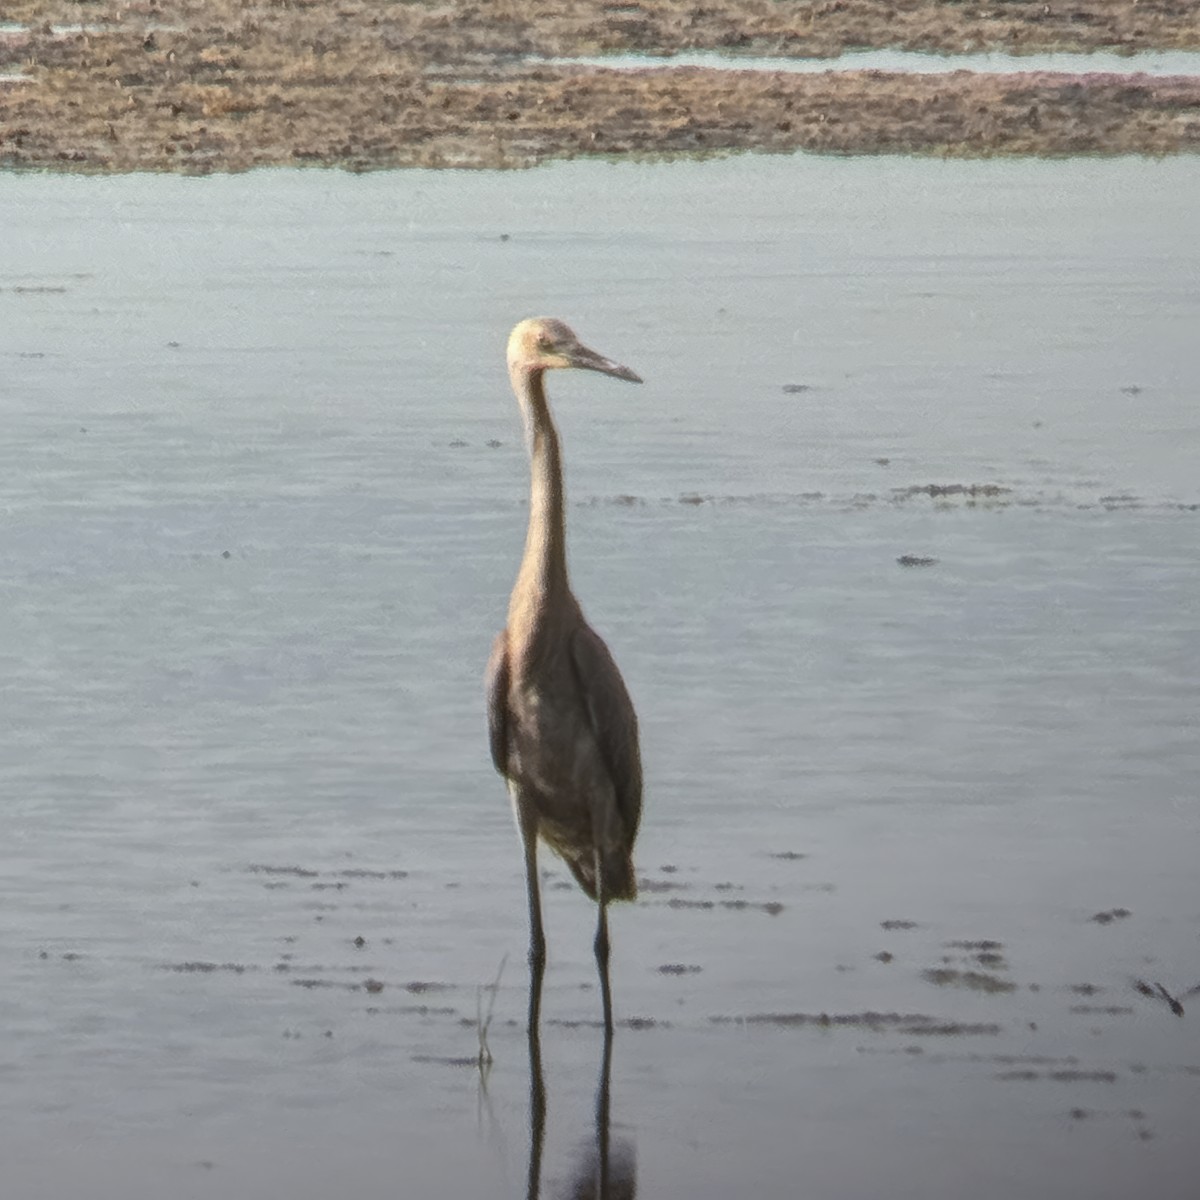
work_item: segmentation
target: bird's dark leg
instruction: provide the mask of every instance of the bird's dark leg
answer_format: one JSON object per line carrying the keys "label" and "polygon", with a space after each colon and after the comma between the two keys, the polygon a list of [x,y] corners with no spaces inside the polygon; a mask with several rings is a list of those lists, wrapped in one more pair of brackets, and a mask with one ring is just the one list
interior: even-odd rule
{"label": "bird's dark leg", "polygon": [[601,988],[605,1035],[606,1039],[611,1038],[613,1030],[611,995],[609,975],[609,961],[610,951],[607,918],[607,898],[604,888],[603,860],[601,850],[597,847],[595,851],[595,871],[598,912],[598,921],[594,947]]}
{"label": "bird's dark leg", "polygon": [[533,1034],[539,1022],[542,983],[546,958],[545,938],[542,924],[539,887],[536,856],[537,830],[535,821],[525,815],[518,805],[518,821],[524,848],[528,898],[530,930],[529,964],[530,970],[529,1031]]}

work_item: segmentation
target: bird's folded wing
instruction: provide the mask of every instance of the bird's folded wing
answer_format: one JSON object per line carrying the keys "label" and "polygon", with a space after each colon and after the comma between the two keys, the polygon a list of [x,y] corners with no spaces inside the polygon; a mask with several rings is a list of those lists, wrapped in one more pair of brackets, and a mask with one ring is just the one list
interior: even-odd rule
{"label": "bird's folded wing", "polygon": [[571,658],[596,742],[612,779],[618,809],[625,827],[625,833],[631,844],[639,824],[642,800],[642,778],[636,714],[621,675],[604,641],[585,624],[572,635],[570,643]]}
{"label": "bird's folded wing", "polygon": [[494,640],[486,672],[486,689],[490,748],[493,762],[497,771],[507,777],[508,749],[507,725],[508,719],[509,664],[506,632],[502,631]]}

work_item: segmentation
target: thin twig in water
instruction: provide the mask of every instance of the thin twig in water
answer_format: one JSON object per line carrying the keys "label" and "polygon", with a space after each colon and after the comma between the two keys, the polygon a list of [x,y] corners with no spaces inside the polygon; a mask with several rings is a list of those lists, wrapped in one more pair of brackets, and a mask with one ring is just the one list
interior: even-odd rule
{"label": "thin twig in water", "polygon": [[1185,1014],[1182,1004],[1172,995],[1167,990],[1161,982],[1156,982],[1155,986],[1158,992],[1176,1016],[1183,1017]]}
{"label": "thin twig in water", "polygon": [[[1183,1017],[1185,1013],[1182,1003],[1166,989],[1162,983],[1157,981],[1152,986],[1143,979],[1134,979],[1134,986],[1137,991],[1146,996],[1156,999],[1162,999],[1176,1016]],[[1191,995],[1190,991],[1183,995]]]}
{"label": "thin twig in water", "polygon": [[[494,1063],[487,1038],[501,979],[507,960],[507,954],[502,959],[494,981],[490,985],[477,987],[477,1028],[479,1039],[478,1066],[482,1074]],[[482,998],[485,991],[489,993],[486,1015],[483,1010]]]}

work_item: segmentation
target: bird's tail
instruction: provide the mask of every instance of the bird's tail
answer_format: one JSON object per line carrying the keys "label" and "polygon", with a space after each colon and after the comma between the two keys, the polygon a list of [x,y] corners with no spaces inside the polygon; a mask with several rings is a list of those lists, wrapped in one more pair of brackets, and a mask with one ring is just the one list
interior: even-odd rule
{"label": "bird's tail", "polygon": [[[604,875],[604,894],[606,902],[617,901],[634,901],[637,896],[637,885],[632,859],[628,854],[618,851],[603,855],[602,859]],[[594,901],[598,899],[596,884],[595,859],[592,853],[568,858],[567,863],[572,873],[585,893]]]}

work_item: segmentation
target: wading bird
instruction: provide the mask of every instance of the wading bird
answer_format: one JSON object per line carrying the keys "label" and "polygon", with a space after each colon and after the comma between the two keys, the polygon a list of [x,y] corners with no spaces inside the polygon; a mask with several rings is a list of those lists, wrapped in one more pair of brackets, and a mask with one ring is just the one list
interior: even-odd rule
{"label": "wading bird", "polygon": [[619,671],[604,642],[587,623],[569,585],[566,558],[563,485],[559,441],[546,398],[544,376],[549,369],[576,368],[597,371],[633,382],[642,382],[633,371],[584,347],[564,323],[547,317],[524,320],[513,329],[507,348],[508,373],[525,421],[531,461],[531,501],[526,546],[509,605],[507,625],[495,640],[486,674],[491,757],[509,789],[524,850],[530,925],[530,1031],[537,1029],[545,954],[536,857],[538,836],[563,858],[584,892],[598,904],[598,920],[594,947],[600,979],[606,1036],[612,1032],[607,906],[610,901],[635,899],[636,885],[631,855],[641,810],[642,779],[636,714]]}

